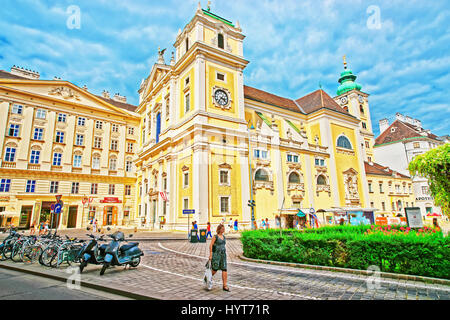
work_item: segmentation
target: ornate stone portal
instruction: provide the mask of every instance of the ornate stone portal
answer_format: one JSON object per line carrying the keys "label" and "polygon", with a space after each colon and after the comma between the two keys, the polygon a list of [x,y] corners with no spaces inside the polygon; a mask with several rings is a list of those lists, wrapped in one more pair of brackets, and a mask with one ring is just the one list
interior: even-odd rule
{"label": "ornate stone portal", "polygon": [[352,168],[342,173],[344,174],[345,194],[346,205],[359,205],[360,203],[360,198],[358,190],[358,176],[357,178],[358,172]]}

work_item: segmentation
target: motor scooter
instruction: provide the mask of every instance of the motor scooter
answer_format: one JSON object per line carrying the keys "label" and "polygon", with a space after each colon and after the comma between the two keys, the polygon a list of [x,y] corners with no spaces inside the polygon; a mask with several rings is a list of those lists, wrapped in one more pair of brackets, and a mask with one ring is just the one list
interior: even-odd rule
{"label": "motor scooter", "polygon": [[[97,237],[92,234],[86,234],[92,239],[90,241],[81,253],[81,260],[79,268],[80,268],[80,273],[82,273],[85,267],[89,264],[93,264],[98,265],[103,264],[105,253],[108,244],[99,244],[100,241],[104,241],[104,235]],[[90,229],[88,226],[87,230],[90,231]]]}
{"label": "motor scooter", "polygon": [[[100,275],[104,275],[107,268],[111,266],[124,266],[128,265],[132,267],[136,267],[140,264],[141,258],[144,254],[139,248],[139,243],[130,243],[120,246],[120,242],[126,241],[123,232],[118,231],[113,234],[108,235],[112,240],[106,249],[106,253]],[[133,235],[128,236],[131,238]]]}

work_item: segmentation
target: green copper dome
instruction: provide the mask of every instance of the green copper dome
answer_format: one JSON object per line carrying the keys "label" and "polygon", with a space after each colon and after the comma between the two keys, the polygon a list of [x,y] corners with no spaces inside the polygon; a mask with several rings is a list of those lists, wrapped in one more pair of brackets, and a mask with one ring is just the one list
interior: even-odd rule
{"label": "green copper dome", "polygon": [[357,76],[353,74],[352,70],[348,69],[347,68],[347,64],[344,58],[344,69],[345,69],[341,74],[341,78],[340,76],[339,83],[342,84],[338,87],[337,94],[338,96],[343,94],[352,90],[361,90],[362,86],[356,83]]}

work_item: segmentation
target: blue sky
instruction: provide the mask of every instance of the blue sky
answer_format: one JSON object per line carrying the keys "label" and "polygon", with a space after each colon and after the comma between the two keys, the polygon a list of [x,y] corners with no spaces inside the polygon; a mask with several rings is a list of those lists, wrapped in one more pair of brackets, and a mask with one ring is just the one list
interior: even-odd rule
{"label": "blue sky", "polygon": [[[246,0],[213,0],[211,11],[234,22],[239,21],[245,35],[244,55],[251,62],[245,72],[245,84],[289,98],[298,98],[318,89],[320,81],[325,91],[334,97],[338,85],[337,81],[343,68],[342,56],[347,55],[349,66],[358,77],[357,81],[370,96],[371,112],[375,135],[379,134],[377,121],[385,117],[392,119],[397,111],[423,121],[423,126],[438,135],[449,134],[450,108],[449,90],[450,84],[450,6],[449,0],[398,0],[394,1],[332,0]],[[9,70],[12,64],[39,71],[45,80],[57,76],[81,86],[87,85],[90,91],[99,95],[103,90],[126,95],[130,103],[138,104],[137,90],[142,79],[147,77],[157,58],[157,47],[168,48],[165,61],[169,61],[178,29],[184,27],[194,15],[199,0],[89,0],[55,1],[33,0],[2,0],[2,11],[0,23],[0,69]],[[81,29],[68,29],[66,23],[69,16],[66,10],[72,4],[81,9]],[[380,28],[370,28],[375,12],[367,9],[374,4],[380,10]],[[207,0],[202,0],[202,5],[205,9]]]}

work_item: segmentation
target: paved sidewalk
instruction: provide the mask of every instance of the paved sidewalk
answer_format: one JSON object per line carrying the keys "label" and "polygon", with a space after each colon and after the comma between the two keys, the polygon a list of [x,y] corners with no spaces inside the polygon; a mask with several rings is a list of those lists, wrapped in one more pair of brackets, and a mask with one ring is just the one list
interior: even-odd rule
{"label": "paved sidewalk", "polygon": [[[142,297],[171,300],[276,300],[314,300],[318,299],[351,300],[450,300],[450,286],[402,280],[384,279],[374,283],[373,289],[368,288],[367,276],[335,272],[314,270],[280,266],[274,266],[242,261],[237,257],[242,253],[240,240],[228,238],[227,245],[229,275],[228,280],[231,292],[222,291],[220,271],[216,276],[213,290],[208,291],[204,288],[202,280],[205,264],[209,255],[208,249],[210,242],[193,244],[186,241],[171,241],[143,242],[140,246],[145,254],[139,268],[126,270],[122,267],[108,269],[103,277],[99,276],[100,266],[88,265],[80,280],[115,290],[129,291]],[[38,265],[28,266],[6,261],[7,265],[68,277],[65,269],[49,269]]]}

